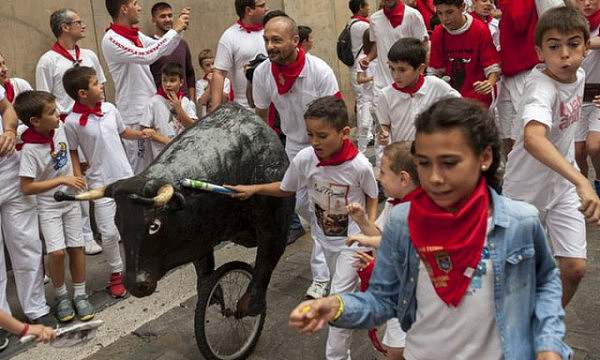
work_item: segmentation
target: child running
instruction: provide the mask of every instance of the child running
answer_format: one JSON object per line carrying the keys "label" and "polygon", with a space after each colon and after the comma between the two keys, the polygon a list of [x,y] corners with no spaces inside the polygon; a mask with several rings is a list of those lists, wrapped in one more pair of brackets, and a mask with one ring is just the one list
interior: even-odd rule
{"label": "child running", "polygon": [[565,334],[559,275],[534,206],[499,196],[501,151],[500,140],[496,126],[488,111],[472,100],[448,99],[436,103],[417,118],[414,154],[421,186],[413,195],[410,202],[395,207],[384,229],[376,264],[367,293],[337,294],[324,298],[300,303],[290,314],[290,326],[299,328],[301,332],[316,332],[329,321],[335,327],[368,329],[394,317],[398,318],[407,334],[404,358],[408,360],[423,359],[569,359],[573,352],[563,341]]}
{"label": "child running", "polygon": [[[347,293],[357,291],[359,283],[358,276],[352,265],[356,261],[353,256],[358,248],[355,244],[352,248],[345,245],[347,237],[359,232],[358,225],[348,217],[346,206],[350,203],[358,203],[367,210],[369,219],[374,220],[376,215],[377,199],[377,186],[371,165],[366,157],[360,153],[348,138],[350,131],[347,109],[343,101],[333,96],[328,96],[316,100],[310,104],[304,115],[308,138],[312,146],[303,149],[295,156],[282,181],[264,184],[230,186],[239,193],[231,196],[240,199],[246,199],[255,194],[281,197],[292,196],[298,189],[307,188],[309,192],[311,215],[311,236],[322,246],[331,276],[331,291],[337,293]],[[348,358],[353,331],[331,327],[327,341],[326,359]]]}

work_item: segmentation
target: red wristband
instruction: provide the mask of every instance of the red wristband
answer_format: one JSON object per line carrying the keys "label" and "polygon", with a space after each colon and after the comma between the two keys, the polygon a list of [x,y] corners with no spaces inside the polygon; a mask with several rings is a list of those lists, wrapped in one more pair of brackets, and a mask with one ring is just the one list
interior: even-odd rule
{"label": "red wristband", "polygon": [[26,335],[30,327],[28,323],[24,323],[24,326],[22,330],[18,336],[19,339]]}

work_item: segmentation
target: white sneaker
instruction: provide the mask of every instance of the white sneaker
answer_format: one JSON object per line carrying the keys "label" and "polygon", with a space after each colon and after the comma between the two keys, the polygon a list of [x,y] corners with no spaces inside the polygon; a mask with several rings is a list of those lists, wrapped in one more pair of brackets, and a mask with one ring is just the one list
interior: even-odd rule
{"label": "white sneaker", "polygon": [[103,249],[94,239],[90,239],[92,240],[87,241],[85,245],[84,251],[86,255],[93,255],[101,253]]}
{"label": "white sneaker", "polygon": [[307,298],[316,299],[321,298],[327,296],[327,295],[329,291],[329,282],[325,282],[313,281],[309,287],[306,292],[306,296]]}
{"label": "white sneaker", "polygon": [[[49,283],[51,279],[50,278],[46,273],[44,276],[44,284],[45,284]],[[0,341],[1,343],[1,339]]]}

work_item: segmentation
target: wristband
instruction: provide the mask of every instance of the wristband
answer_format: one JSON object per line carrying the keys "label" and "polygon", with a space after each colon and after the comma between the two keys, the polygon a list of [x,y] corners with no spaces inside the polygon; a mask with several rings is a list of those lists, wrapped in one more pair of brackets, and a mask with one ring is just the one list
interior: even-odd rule
{"label": "wristband", "polygon": [[341,296],[337,294],[333,295],[333,296],[337,298],[339,302],[339,306],[338,310],[335,315],[332,319],[331,322],[336,321],[342,314],[344,309],[344,305]]}
{"label": "wristband", "polygon": [[22,330],[18,335],[19,340],[20,339],[27,334],[28,330],[29,330],[30,326],[28,323],[24,323],[24,326]]}
{"label": "wristband", "polygon": [[14,129],[10,128],[6,128],[5,130],[4,128],[4,133],[12,133],[16,138],[17,136],[17,131]]}

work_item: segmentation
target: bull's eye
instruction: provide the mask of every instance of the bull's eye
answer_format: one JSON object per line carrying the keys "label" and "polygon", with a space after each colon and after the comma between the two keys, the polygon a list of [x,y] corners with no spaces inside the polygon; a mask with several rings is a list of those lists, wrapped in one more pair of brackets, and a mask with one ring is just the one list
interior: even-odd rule
{"label": "bull's eye", "polygon": [[160,219],[156,218],[150,223],[149,228],[149,234],[151,235],[156,234],[159,230],[161,226],[161,222]]}

